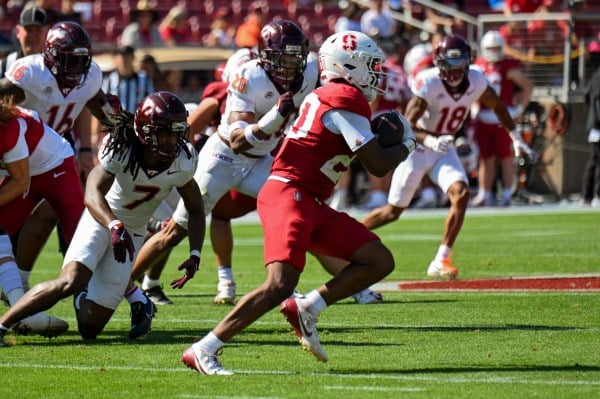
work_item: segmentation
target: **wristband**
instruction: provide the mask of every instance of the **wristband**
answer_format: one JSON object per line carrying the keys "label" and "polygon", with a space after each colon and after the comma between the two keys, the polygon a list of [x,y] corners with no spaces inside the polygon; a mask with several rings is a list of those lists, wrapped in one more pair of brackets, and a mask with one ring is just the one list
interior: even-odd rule
{"label": "wristband", "polygon": [[408,139],[404,139],[402,143],[407,149],[409,154],[413,152],[416,146],[416,140],[413,138],[406,138]]}
{"label": "wristband", "polygon": [[260,139],[256,137],[253,133],[253,128],[254,124],[252,125],[247,125],[244,129],[244,136],[246,140],[249,144],[253,145],[261,141]]}
{"label": "wristband", "polygon": [[433,149],[437,147],[437,138],[431,135],[427,135],[424,139],[423,141],[423,145],[431,149]]}
{"label": "wristband", "polygon": [[201,257],[201,252],[199,250],[195,249],[190,251],[190,257],[195,256],[199,258]]}
{"label": "wristband", "polygon": [[115,219],[108,224],[108,228],[109,230],[119,225],[123,226],[123,224],[120,220],[116,219]]}
{"label": "wristband", "polygon": [[245,129],[247,125],[248,127],[248,122],[247,122],[243,120],[239,120],[232,122],[228,127],[229,136],[231,136],[231,133],[236,129]]}
{"label": "wristband", "polygon": [[261,131],[270,136],[280,130],[281,126],[286,119],[282,116],[281,116],[276,105],[265,114],[262,117],[257,123],[257,124]]}
{"label": "wristband", "polygon": [[90,147],[82,147],[79,149],[79,153],[88,152],[93,152],[92,148]]}
{"label": "wristband", "polygon": [[510,137],[513,141],[522,141],[522,139],[521,135],[519,131],[515,129],[511,130],[508,133]]}

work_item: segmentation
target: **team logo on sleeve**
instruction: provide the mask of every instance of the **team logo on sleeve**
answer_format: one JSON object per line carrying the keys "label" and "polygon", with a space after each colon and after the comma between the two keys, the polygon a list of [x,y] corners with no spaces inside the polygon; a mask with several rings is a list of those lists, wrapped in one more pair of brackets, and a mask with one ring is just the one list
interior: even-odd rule
{"label": "team logo on sleeve", "polygon": [[417,90],[420,90],[423,86],[423,81],[424,80],[420,79],[416,82],[415,86]]}
{"label": "team logo on sleeve", "polygon": [[23,76],[25,68],[25,66],[21,65],[14,71],[13,76],[15,80],[20,80]]}

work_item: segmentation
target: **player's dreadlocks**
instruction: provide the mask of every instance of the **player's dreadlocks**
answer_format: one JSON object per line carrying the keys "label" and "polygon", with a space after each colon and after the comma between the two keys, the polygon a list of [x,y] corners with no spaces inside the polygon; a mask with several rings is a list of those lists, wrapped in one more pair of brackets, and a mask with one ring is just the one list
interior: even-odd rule
{"label": "player's dreadlocks", "polygon": [[134,114],[128,111],[124,110],[119,114],[112,117],[118,121],[115,125],[107,127],[106,131],[109,137],[103,149],[102,156],[111,151],[111,159],[116,156],[118,160],[123,160],[127,155],[129,158],[126,165],[124,171],[129,170],[135,180],[139,171],[142,154],[142,145],[135,132],[134,127]]}
{"label": "player's dreadlocks", "polygon": [[[134,114],[123,109],[120,113],[113,116],[118,122],[112,126],[108,126],[106,130],[109,137],[103,149],[102,156],[111,151],[111,159],[116,156],[118,160],[122,160],[127,156],[129,157],[124,170],[125,172],[129,170],[134,179],[137,177],[142,159],[143,146],[135,131],[134,124]],[[178,148],[184,150],[188,158],[193,157],[187,146],[187,134],[178,138]]]}

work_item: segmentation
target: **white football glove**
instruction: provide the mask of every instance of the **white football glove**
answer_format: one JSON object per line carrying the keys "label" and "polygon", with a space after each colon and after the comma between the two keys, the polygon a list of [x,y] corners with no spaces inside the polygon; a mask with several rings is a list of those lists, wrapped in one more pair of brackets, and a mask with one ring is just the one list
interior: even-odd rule
{"label": "white football glove", "polygon": [[537,162],[538,156],[536,152],[530,147],[521,139],[519,138],[520,139],[513,140],[513,147],[515,152],[515,156],[518,156],[522,150],[525,153],[532,163],[533,163]]}
{"label": "white football glove", "polygon": [[448,152],[452,148],[454,141],[454,135],[445,135],[437,136],[427,135],[423,141],[423,145],[437,152],[444,152],[442,153]]}

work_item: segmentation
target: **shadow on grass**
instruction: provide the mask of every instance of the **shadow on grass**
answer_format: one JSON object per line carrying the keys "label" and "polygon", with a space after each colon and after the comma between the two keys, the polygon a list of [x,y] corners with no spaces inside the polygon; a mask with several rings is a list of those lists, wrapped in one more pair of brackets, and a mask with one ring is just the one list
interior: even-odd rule
{"label": "shadow on grass", "polygon": [[[356,327],[344,326],[328,326],[324,323],[320,328],[321,341],[329,345],[351,346],[396,347],[405,345],[403,344],[384,342],[379,343],[342,340],[334,340],[337,334],[349,334],[356,338],[381,331],[453,332],[468,332],[525,331],[576,331],[586,330],[586,328],[578,327],[515,324],[492,326],[477,325],[465,326],[420,326],[372,325]],[[127,330],[111,330],[103,331],[95,340],[83,340],[76,330],[70,330],[61,336],[53,339],[46,339],[36,336],[16,336],[15,341],[17,345],[26,345],[50,347],[57,347],[79,345],[99,346],[108,345],[145,345],[168,344],[190,344],[201,338],[205,332],[197,330],[162,330],[154,329],[147,335],[133,340],[129,339]],[[251,326],[233,339],[228,345],[256,345],[257,341],[262,345],[273,345],[294,346],[298,345],[292,330],[283,321],[281,327],[267,328]],[[269,338],[244,338],[248,335],[262,335]],[[281,339],[271,339],[274,337],[281,337]],[[290,340],[286,342],[288,335]]]}
{"label": "shadow on grass", "polygon": [[[443,374],[482,373],[513,372],[573,372],[577,371],[584,372],[595,372],[600,371],[600,366],[592,365],[582,365],[576,364],[574,365],[559,365],[555,366],[549,365],[510,365],[489,367],[489,366],[444,367],[405,369],[378,369],[374,374],[373,370],[357,369],[346,369],[342,370],[330,369],[330,372],[341,375],[349,375],[362,374],[364,375],[375,374]],[[439,381],[443,381],[442,377]]]}

